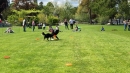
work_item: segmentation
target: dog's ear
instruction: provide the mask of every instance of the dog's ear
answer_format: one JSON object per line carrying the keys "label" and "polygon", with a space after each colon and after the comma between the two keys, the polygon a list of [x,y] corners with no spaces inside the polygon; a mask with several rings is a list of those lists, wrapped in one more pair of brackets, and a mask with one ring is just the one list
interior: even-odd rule
{"label": "dog's ear", "polygon": [[44,34],[46,33],[42,32],[43,35],[46,35]]}

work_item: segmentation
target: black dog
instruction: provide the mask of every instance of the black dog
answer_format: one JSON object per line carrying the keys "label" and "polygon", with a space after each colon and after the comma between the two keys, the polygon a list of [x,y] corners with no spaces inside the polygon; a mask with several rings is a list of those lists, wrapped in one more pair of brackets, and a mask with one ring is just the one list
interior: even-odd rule
{"label": "black dog", "polygon": [[53,39],[53,35],[49,33],[45,34],[43,31],[42,34],[44,37],[44,41],[46,38],[49,42],[49,38],[51,40],[52,37]]}

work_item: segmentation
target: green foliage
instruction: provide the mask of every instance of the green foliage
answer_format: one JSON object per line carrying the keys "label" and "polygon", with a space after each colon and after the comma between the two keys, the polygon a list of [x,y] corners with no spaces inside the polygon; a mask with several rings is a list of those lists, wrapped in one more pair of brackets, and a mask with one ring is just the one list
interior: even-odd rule
{"label": "green foliage", "polygon": [[39,18],[37,17],[34,18],[36,24],[40,23],[39,22]]}
{"label": "green foliage", "polygon": [[44,6],[42,11],[45,15],[50,16],[48,15],[52,13],[50,11],[49,8],[50,7]]}
{"label": "green foliage", "polygon": [[68,2],[66,2],[63,8],[62,6],[60,9],[59,19],[62,20],[67,19],[74,18],[74,15],[76,11],[75,9],[77,8],[73,8],[71,4]]}
{"label": "green foliage", "polygon": [[16,15],[10,15],[10,17],[9,15],[7,19],[10,24],[11,22],[11,25],[18,26],[16,25],[21,25],[19,21],[18,23],[18,16]]}
{"label": "green foliage", "polygon": [[46,24],[53,25],[58,25],[59,21],[60,20],[56,17],[50,15],[49,17],[48,15],[48,18],[46,22],[48,23]]}
{"label": "green foliage", "polygon": [[76,14],[75,17],[75,19],[81,22],[89,22],[90,21],[89,14],[85,13],[79,13],[81,14]]}
{"label": "green foliage", "polygon": [[89,6],[90,2],[89,0],[81,0],[81,2],[79,6],[78,5],[77,13],[82,13],[86,12],[86,14],[89,10]]}
{"label": "green foliage", "polygon": [[[42,12],[38,10],[25,10],[21,9],[20,11],[16,10],[12,10],[12,12],[16,13],[15,14],[8,16],[8,20],[11,24],[16,25],[21,25],[22,21],[21,19],[26,18],[27,22],[31,23],[33,19],[34,21],[35,19],[36,24],[37,23],[39,22],[39,18],[38,17],[34,15],[30,16],[27,16],[32,13],[33,13],[37,14],[35,13]],[[20,20],[19,21],[19,19],[20,19]],[[18,22],[15,22],[16,21]]]}
{"label": "green foliage", "polygon": [[46,6],[49,7],[54,8],[54,4],[53,6],[52,2],[48,2]]}
{"label": "green foliage", "polygon": [[37,8],[38,10],[42,10],[43,8],[43,2],[40,2]]}
{"label": "green foliage", "polygon": [[114,0],[113,1],[109,0],[93,0],[95,1],[91,2],[90,7],[92,10],[92,12],[97,14],[101,16],[107,16],[115,18],[114,17],[113,14],[114,16],[117,11],[115,5],[116,7],[116,1]]}
{"label": "green foliage", "polygon": [[98,19],[99,23],[102,25],[104,25],[108,23],[109,19],[109,17],[107,16],[100,16]]}
{"label": "green foliage", "polygon": [[3,19],[7,19],[7,18],[11,13],[12,15],[11,9],[9,8],[7,8],[3,11],[2,12]]}
{"label": "green foliage", "polygon": [[41,13],[40,12],[37,16],[38,18],[40,23],[45,23],[47,18],[45,14]]}
{"label": "green foliage", "polygon": [[[22,10],[17,11],[19,10],[12,10],[14,13],[20,17],[24,18],[26,15],[33,13],[38,13],[42,11],[36,10],[31,9],[33,10],[26,10],[20,9]],[[32,16],[34,16],[33,14]]]}
{"label": "green foliage", "polygon": [[54,9],[54,5],[50,2],[48,2],[46,6],[43,7],[44,11],[45,14],[49,15],[53,14]]}
{"label": "green foliage", "polygon": [[25,18],[23,17],[27,14],[26,10],[19,10],[21,11],[16,10],[12,10],[12,12],[13,12],[17,15],[19,16],[17,17],[20,17]]}
{"label": "green foliage", "polygon": [[114,16],[118,19],[121,19],[122,17],[123,16],[119,13],[118,13]]}
{"label": "green foliage", "polygon": [[128,0],[124,0],[126,1],[123,1],[119,3],[119,7],[118,12],[126,19],[130,18],[129,14],[130,16],[130,7],[127,1]]}

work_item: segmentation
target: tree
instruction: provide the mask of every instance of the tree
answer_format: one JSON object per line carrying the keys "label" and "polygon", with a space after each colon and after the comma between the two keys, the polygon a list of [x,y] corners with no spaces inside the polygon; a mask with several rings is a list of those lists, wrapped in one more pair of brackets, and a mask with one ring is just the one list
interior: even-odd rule
{"label": "tree", "polygon": [[130,6],[127,0],[123,0],[122,2],[122,0],[118,0],[118,14],[123,15],[121,16],[125,19],[130,19],[130,15],[129,17],[130,13]]}
{"label": "tree", "polygon": [[[89,0],[79,0],[79,2],[81,2],[78,7],[76,15],[76,19],[79,19],[80,21],[85,21],[84,19],[86,18],[86,21],[90,20],[89,21],[90,23],[92,22],[91,18],[92,20],[91,15],[91,10],[89,6],[91,1]],[[89,17],[89,19],[87,18]],[[81,20],[82,18],[83,20]]]}
{"label": "tree", "polygon": [[43,2],[40,2],[37,9],[40,10],[44,9],[43,8]]}
{"label": "tree", "polygon": [[0,13],[5,9],[8,7],[8,0],[0,0]]}
{"label": "tree", "polygon": [[17,9],[15,10],[23,9],[27,10],[31,9],[35,9],[37,6],[36,0],[35,1],[31,0],[14,0],[13,3],[14,1],[13,8]]}
{"label": "tree", "polygon": [[85,12],[87,13],[89,10],[89,0],[82,0],[78,7],[77,12],[78,14],[82,13],[86,13]]}
{"label": "tree", "polygon": [[66,1],[63,7],[60,8],[59,18],[62,20],[65,19],[75,18],[74,17],[76,11],[74,7],[67,1]]}
{"label": "tree", "polygon": [[2,12],[3,19],[5,19],[6,20],[10,13],[11,14],[12,14],[11,9],[9,7],[4,10]]}
{"label": "tree", "polygon": [[93,0],[95,1],[91,2],[90,7],[92,10],[92,12],[96,14],[100,17],[107,17],[108,16],[111,20],[111,25],[112,23],[113,25],[112,20],[115,16],[117,12],[116,7],[116,0]]}
{"label": "tree", "polygon": [[48,11],[49,14],[53,14],[54,9],[54,5],[50,2],[48,2],[46,6],[49,10]]}
{"label": "tree", "polygon": [[54,7],[54,5],[50,2],[48,2],[46,6],[43,6],[43,10],[42,11],[46,16],[53,15]]}
{"label": "tree", "polygon": [[46,18],[45,14],[41,13],[40,12],[37,16],[39,19],[40,24],[41,23],[45,23],[46,22]]}

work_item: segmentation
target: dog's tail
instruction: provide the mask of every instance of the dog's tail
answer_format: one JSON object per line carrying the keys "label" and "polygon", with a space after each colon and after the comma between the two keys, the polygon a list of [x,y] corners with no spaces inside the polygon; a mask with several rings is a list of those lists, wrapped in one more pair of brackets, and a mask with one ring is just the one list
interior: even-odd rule
{"label": "dog's tail", "polygon": [[44,31],[43,33],[42,31],[42,35],[45,35]]}

